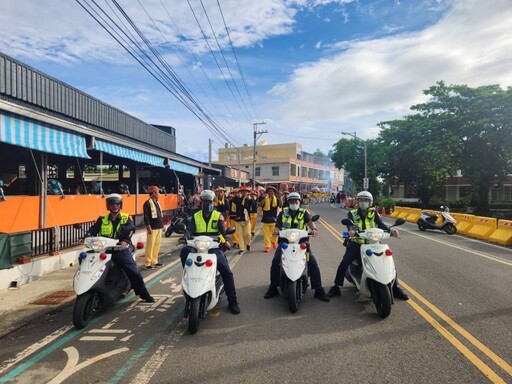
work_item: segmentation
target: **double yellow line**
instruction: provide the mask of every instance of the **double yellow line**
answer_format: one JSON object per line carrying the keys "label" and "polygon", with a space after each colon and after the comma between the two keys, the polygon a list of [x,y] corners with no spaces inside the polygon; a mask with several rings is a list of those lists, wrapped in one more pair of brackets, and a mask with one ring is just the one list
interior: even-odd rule
{"label": "double yellow line", "polygon": [[[415,310],[458,350],[486,376],[492,383],[507,383],[502,378],[470,350],[451,332],[413,300],[410,299],[406,302]],[[455,331],[468,341],[472,345],[482,352],[487,357],[512,377],[512,366],[502,359],[453,320],[421,295],[410,286],[400,279],[401,285],[416,299],[429,309]],[[344,240],[339,231],[323,219],[318,220],[325,228],[330,233],[341,242]]]}

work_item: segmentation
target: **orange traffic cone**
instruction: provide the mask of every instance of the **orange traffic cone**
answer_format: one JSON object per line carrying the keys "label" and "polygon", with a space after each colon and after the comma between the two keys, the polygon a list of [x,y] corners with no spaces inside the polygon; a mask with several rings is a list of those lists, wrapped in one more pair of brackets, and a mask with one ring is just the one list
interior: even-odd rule
{"label": "orange traffic cone", "polygon": [[384,215],[386,215],[386,211],[384,206],[382,209],[382,210],[381,214]]}
{"label": "orange traffic cone", "polygon": [[392,215],[393,211],[393,208],[391,207],[390,206],[389,215]]}

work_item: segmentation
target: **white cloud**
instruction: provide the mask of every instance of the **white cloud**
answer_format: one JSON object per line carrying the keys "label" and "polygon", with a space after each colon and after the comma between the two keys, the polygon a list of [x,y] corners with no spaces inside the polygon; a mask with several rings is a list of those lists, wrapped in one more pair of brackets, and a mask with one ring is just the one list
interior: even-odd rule
{"label": "white cloud", "polygon": [[[283,100],[281,123],[285,125],[323,128],[318,132],[325,132],[327,127],[345,124],[363,129],[368,122],[369,117],[374,117],[373,127],[379,122],[378,117],[399,118],[410,111],[408,107],[424,99],[420,92],[442,79],[450,84],[466,84],[470,86],[493,84],[512,85],[512,36],[509,31],[512,18],[512,9],[508,0],[495,0],[484,5],[476,0],[462,0],[454,2],[453,7],[437,24],[419,32],[366,41],[344,42],[338,45],[344,52],[315,62],[305,64],[295,70],[288,82],[278,84],[269,92]],[[334,134],[336,128],[329,131]]]}

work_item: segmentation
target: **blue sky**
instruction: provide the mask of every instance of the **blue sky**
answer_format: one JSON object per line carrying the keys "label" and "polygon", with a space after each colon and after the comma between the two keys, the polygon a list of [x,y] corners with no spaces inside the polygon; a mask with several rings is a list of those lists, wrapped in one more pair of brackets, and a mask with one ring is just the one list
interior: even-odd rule
{"label": "blue sky", "polygon": [[[1,0],[0,5],[0,51],[90,94],[149,123],[173,125],[177,132],[177,152],[204,161],[208,159],[208,138],[213,139],[213,160],[217,160],[217,149],[228,142],[234,145],[253,144],[252,123],[266,121],[258,129],[267,131],[258,141],[272,144],[298,141],[308,153],[320,149],[326,154],[341,136],[340,131],[356,132],[359,138],[372,138],[378,135],[378,122],[402,117],[410,112],[409,107],[424,100],[422,91],[441,79],[451,84],[486,85],[512,86],[512,4],[510,0],[428,0],[424,1],[380,0],[117,0],[118,4],[150,41],[214,124],[205,125],[149,74],[79,5],[95,11],[92,0],[67,1],[47,0]],[[95,0],[118,24],[123,16],[111,1]],[[225,31],[222,15],[230,32],[231,44]]]}

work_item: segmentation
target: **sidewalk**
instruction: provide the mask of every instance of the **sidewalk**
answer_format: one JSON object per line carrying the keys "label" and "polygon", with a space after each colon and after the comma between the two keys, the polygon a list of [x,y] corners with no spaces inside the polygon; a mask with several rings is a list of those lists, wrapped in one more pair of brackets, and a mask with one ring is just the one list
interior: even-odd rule
{"label": "sidewalk", "polygon": [[[13,331],[24,326],[34,318],[50,313],[62,306],[75,299],[76,295],[73,290],[72,281],[78,265],[78,254],[85,249],[83,245],[62,251],[60,255],[43,257],[38,258],[30,263],[16,266],[7,270],[0,270],[0,280],[2,285],[0,289],[0,338]],[[182,247],[176,247],[178,236],[174,235],[168,238],[162,237],[162,243],[159,257],[164,257]],[[132,237],[133,244],[139,241],[146,242],[146,230],[139,230]],[[144,249],[135,251],[135,259],[139,267],[143,269],[144,263]],[[17,282],[15,288],[6,288],[6,282],[8,287],[13,281]],[[37,300],[43,304],[33,304]]]}

